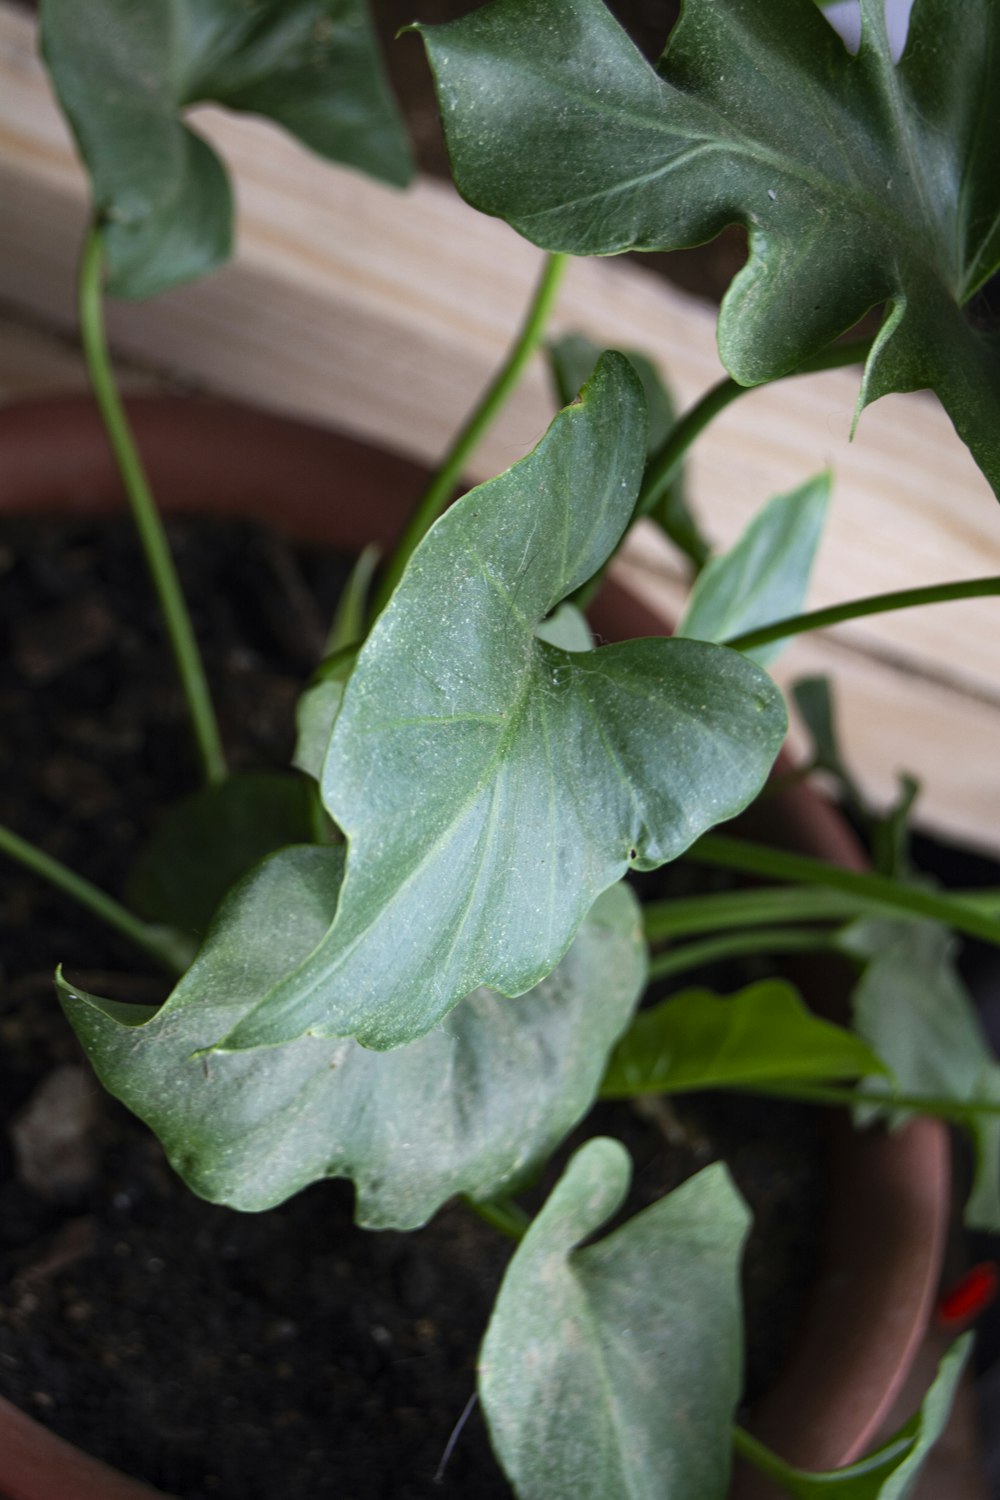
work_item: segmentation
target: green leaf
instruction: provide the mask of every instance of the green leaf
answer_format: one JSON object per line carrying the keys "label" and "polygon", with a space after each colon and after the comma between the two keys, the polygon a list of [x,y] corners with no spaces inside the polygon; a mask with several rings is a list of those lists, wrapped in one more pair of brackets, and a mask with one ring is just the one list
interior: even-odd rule
{"label": "green leaf", "polygon": [[471,995],[446,1023],[411,1045],[386,1054],[368,1051],[352,1041],[305,1039],[259,1053],[195,1057],[319,940],[335,908],[343,867],[343,848],[313,846],[284,850],[257,868],[229,898],[195,963],[159,1012],[104,1002],[61,980],[62,1003],[103,1084],[154,1129],[178,1173],[202,1196],[246,1211],[270,1208],[319,1177],[348,1176],[357,1184],[357,1221],[372,1227],[416,1228],[454,1193],[490,1198],[510,1191],[528,1168],[545,1159],[593,1101],[609,1050],[629,1019],[644,982],[645,957],[636,902],[625,885],[615,886],[599,899],[560,966],[532,992],[512,1002],[484,990]]}
{"label": "green leaf", "polygon": [[[955,940],[948,931],[933,924],[871,920],[852,924],[841,939],[848,952],[870,959],[852,997],[856,1028],[890,1068],[893,1082],[866,1081],[865,1089],[941,1098],[974,1106],[977,1101],[1000,1105],[1000,1073],[969,996],[954,966]],[[968,1124],[978,1158],[975,1179],[966,1210],[966,1223],[971,1227],[1000,1232],[1000,1116],[982,1114]],[[863,1120],[879,1110],[866,1105],[857,1111]],[[896,1122],[906,1118],[906,1112],[891,1111]]]}
{"label": "green leaf", "polygon": [[942,1359],[934,1381],[917,1413],[889,1440],[869,1456],[839,1470],[812,1473],[789,1466],[752,1440],[738,1443],[739,1450],[773,1479],[795,1500],[817,1500],[828,1495],[836,1500],[906,1500],[918,1479],[925,1460],[946,1427],[958,1384],[973,1348],[973,1334],[966,1334],[952,1345]]}
{"label": "green leaf", "polygon": [[713,1165],[594,1245],[576,1248],[612,1217],[623,1203],[631,1174],[627,1153],[618,1142],[598,1137],[577,1153],[512,1258],[499,1294],[480,1356],[479,1390],[495,1451],[520,1500],[718,1500],[725,1492],[728,1471],[729,1429],[743,1374],[738,1262],[750,1218],[722,1165]]}
{"label": "green leaf", "polygon": [[[711,559],[699,574],[676,634],[701,640],[722,641],[801,613],[830,498],[831,476],[826,471],[791,492],[771,498],[729,552]],[[769,665],[788,642],[773,642],[745,653],[762,665]]]}
{"label": "green leaf", "polygon": [[[591,376],[605,347],[578,333],[570,333],[552,342],[547,349],[560,406],[571,403]],[[646,399],[648,419],[647,436],[647,453],[653,453],[662,444],[675,422],[676,414],[673,400],[656,366],[649,358],[634,350],[624,350],[639,379]]]}
{"label": "green leaf", "polygon": [[382,1050],[414,1040],[479,984],[512,996],[528,990],[557,964],[594,899],[632,866],[647,870],[678,856],[710,825],[734,815],[757,793],[779,748],[785,725],[783,702],[770,680],[737,653],[699,642],[653,639],[570,653],[538,638],[537,628],[558,603],[600,568],[631,518],[645,450],[641,389],[626,359],[605,355],[579,403],[561,412],[535,451],[505,474],[461,499],[429,531],[360,654],[345,693],[323,768],[323,803],[349,841],[347,872],[335,922],[314,953],[219,1043],[223,1050],[269,1045],[301,1035],[351,1035]]}
{"label": "green leaf", "polygon": [[350,644],[338,646],[321,662],[309,684],[300,697],[296,706],[296,743],[291,763],[318,782],[321,778],[323,763],[343,697],[344,689],[357,660],[359,645],[357,641]]}
{"label": "green leaf", "polygon": [[[682,470],[669,485],[649,516],[699,569],[710,555],[711,546],[701,532],[687,502]],[[549,345],[548,351],[557,391],[562,405],[571,402],[590,376],[601,353],[601,347],[581,334],[569,334]],[[676,414],[673,399],[656,366],[645,355],[629,349],[627,355],[641,382],[646,399],[648,416],[647,451],[650,456],[661,447],[675,424]]]}
{"label": "green leaf", "polygon": [[233,774],[217,786],[206,787],[177,802],[164,814],[141,853],[130,876],[130,901],[144,917],[202,935],[224,896],[254,865],[280,848],[312,839],[311,791],[301,777],[279,772]]}
{"label": "green leaf", "polygon": [[211,147],[182,121],[186,107],[206,101],[271,118],[319,153],[400,186],[410,179],[409,153],[402,125],[383,77],[377,45],[363,0],[162,0],[144,5],[127,0],[41,0],[42,49],[58,95],[91,178],[95,211],[101,224],[112,295],[144,298],[203,274],[227,258],[231,251],[233,211],[227,173]]}
{"label": "green leaf", "polygon": [[827,771],[839,781],[843,798],[867,830],[873,867],[878,874],[906,881],[910,876],[909,856],[910,818],[913,806],[920,792],[920,783],[906,773],[899,774],[897,801],[882,814],[876,813],[849,769],[840,747],[833,701],[829,680],[824,677],[802,678],[791,686],[796,706],[813,741],[813,762],[816,767]]}
{"label": "green leaf", "polygon": [[468,200],[549,250],[601,255],[700,244],[736,221],[748,228],[749,259],[729,289],[719,316],[719,347],[724,364],[740,384],[753,385],[792,371],[880,302],[886,311],[868,362],[859,404],[890,391],[933,387],[995,489],[1000,485],[1000,355],[996,333],[978,328],[963,310],[1000,264],[1000,137],[993,126],[1000,107],[1000,8],[991,0],[916,0],[903,61],[893,64],[882,0],[862,0],[863,43],[853,57],[810,0],[688,0],[658,68],[647,63],[599,0],[496,0],[457,22],[421,29],[433,68],[456,182]]}
{"label": "green leaf", "polygon": [[886,1071],[875,1052],[852,1032],[812,1016],[794,987],[781,980],[764,980],[726,998],[704,989],[690,989],[638,1014],[613,1052],[601,1089],[602,1097],[625,1098],[640,1094],[780,1082],[855,1079]]}

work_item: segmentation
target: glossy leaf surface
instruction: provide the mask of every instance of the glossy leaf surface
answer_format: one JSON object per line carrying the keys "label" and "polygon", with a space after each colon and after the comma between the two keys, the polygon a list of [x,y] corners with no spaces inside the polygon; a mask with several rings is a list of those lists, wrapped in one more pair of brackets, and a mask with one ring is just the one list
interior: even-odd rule
{"label": "glossy leaf surface", "polygon": [[[712,551],[687,502],[683,472],[679,472],[649,515],[679,548],[700,568]],[[581,334],[568,334],[553,343],[548,351],[556,387],[562,404],[571,402],[591,374],[601,353],[601,346]],[[650,455],[654,454],[666,440],[676,420],[676,410],[672,396],[655,364],[639,352],[630,349],[626,354],[640,379],[647,402],[648,422],[647,446]]]}
{"label": "glossy leaf surface", "polygon": [[[899,1093],[947,1099],[959,1103],[1000,1105],[1000,1066],[994,1060],[973,1004],[954,966],[955,939],[946,930],[930,924],[871,921],[854,924],[843,937],[848,951],[870,959],[853,995],[855,1026],[889,1067]],[[970,1124],[977,1160],[975,1179],[965,1213],[968,1225],[1000,1233],[1000,1116],[983,1114]],[[865,1090],[882,1089],[891,1095],[893,1084],[871,1080]],[[861,1118],[871,1117],[872,1108],[860,1109]],[[906,1115],[895,1110],[896,1119]]]}
{"label": "glossy leaf surface", "polygon": [[491,1198],[508,1190],[526,1169],[545,1158],[591,1103],[611,1047],[631,1015],[644,981],[645,957],[636,902],[625,886],[615,886],[598,900],[561,965],[531,993],[512,1001],[483,990],[469,997],[446,1024],[409,1046],[387,1054],[367,1051],[351,1040],[305,1039],[259,1053],[194,1057],[316,943],[335,908],[343,867],[340,847],[286,849],[256,869],[228,900],[195,963],[159,1012],[99,1000],[61,981],[62,1002],[102,1082],[155,1130],[179,1174],[201,1195],[243,1210],[267,1209],[322,1176],[348,1176],[357,1184],[357,1220],[372,1227],[415,1228],[456,1192]]}
{"label": "glossy leaf surface", "polygon": [[886,1071],[872,1048],[851,1032],[813,1016],[791,984],[767,979],[726,998],[703,989],[689,989],[639,1013],[612,1055],[601,1090],[603,1097],[631,1097],[637,1094],[808,1080],[854,1079]]}
{"label": "glossy leaf surface", "polygon": [[141,853],[130,877],[130,899],[143,916],[203,936],[223,897],[256,863],[283,847],[312,839],[311,793],[303,778],[278,771],[231,774],[222,784],[201,789],[167,809]]}
{"label": "glossy leaf surface", "polygon": [[[708,641],[723,641],[802,612],[830,497],[830,475],[825,472],[791,492],[771,498],[730,550],[709,560],[699,574],[676,634]],[[764,666],[769,665],[789,642],[778,641],[747,651],[747,655]]]}
{"label": "glossy leaf surface", "polygon": [[730,1425],[742,1375],[742,1338],[738,1276],[749,1215],[722,1165],[711,1166],[595,1244],[577,1247],[611,1218],[625,1199],[631,1173],[627,1153],[619,1143],[599,1137],[579,1150],[517,1250],[504,1279],[481,1352],[479,1390],[496,1453],[520,1500],[603,1500],[624,1495],[633,1500],[720,1500],[726,1491]]}
{"label": "glossy leaf surface", "polygon": [[912,1494],[926,1459],[945,1429],[959,1381],[972,1351],[972,1337],[970,1333],[958,1340],[943,1357],[933,1383],[917,1412],[891,1439],[870,1455],[839,1470],[812,1473],[780,1463],[771,1471],[785,1493],[797,1500],[903,1500]]}
{"label": "glossy leaf surface", "polygon": [[538,628],[558,603],[602,566],[630,519],[645,452],[642,393],[629,363],[614,354],[605,356],[579,402],[559,415],[536,450],[504,475],[463,497],[427,534],[360,654],[336,719],[321,778],[324,804],[349,841],[347,871],[335,921],[317,950],[219,1043],[223,1050],[270,1045],[302,1035],[353,1035],[382,1050],[412,1041],[482,983],[509,996],[525,992],[556,966],[595,898],[633,866],[649,869],[680,855],[705,828],[739,811],[760,790],[786,727],[783,702],[770,680],[737,653],[699,642],[653,639],[571,653],[539,638]]}
{"label": "glossy leaf surface", "polygon": [[409,154],[402,125],[383,78],[376,41],[363,0],[161,0],[141,5],[131,0],[41,0],[42,42],[45,59],[91,178],[95,211],[101,223],[112,295],[143,298],[203,274],[224,260],[231,251],[233,209],[227,173],[211,146],[183,121],[186,108],[205,101],[271,118],[316,152],[401,186],[410,178]]}
{"label": "glossy leaf surface", "polygon": [[504,218],[536,244],[581,255],[701,244],[735,221],[748,227],[750,257],[724,299],[718,327],[721,358],[736,380],[749,386],[789,372],[880,303],[887,309],[866,368],[860,404],[893,390],[933,387],[996,490],[1000,484],[1000,352],[997,335],[963,311],[1000,263],[1000,10],[992,0],[916,0],[904,59],[893,63],[882,0],[861,0],[861,49],[852,57],[811,0],[689,0],[658,68],[647,63],[599,0],[497,0],[457,22],[422,30],[434,71],[456,182],[473,205]]}

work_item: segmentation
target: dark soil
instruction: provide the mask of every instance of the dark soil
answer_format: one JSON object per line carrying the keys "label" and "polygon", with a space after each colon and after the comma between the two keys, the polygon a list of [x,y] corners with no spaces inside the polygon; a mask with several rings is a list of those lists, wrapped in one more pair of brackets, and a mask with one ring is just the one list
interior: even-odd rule
{"label": "dark soil", "polygon": [[[196,1200],[171,1173],[154,1138],[92,1082],[54,999],[51,976],[58,960],[87,988],[145,1002],[165,995],[166,985],[126,943],[77,915],[67,900],[5,862],[0,872],[3,936],[0,1006],[0,1391],[80,1445],[186,1500],[284,1500],[507,1495],[478,1411],[466,1423],[443,1475],[436,1476],[450,1434],[473,1392],[476,1351],[510,1247],[460,1206],[449,1207],[419,1234],[365,1233],[353,1228],[350,1184],[320,1184],[272,1213],[246,1216]],[[195,773],[177,694],[129,526],[5,523],[0,531],[0,713],[0,820],[118,895],[159,807],[193,788]],[[758,1221],[747,1260],[751,1391],[772,1378],[812,1271],[823,1163],[812,1116],[743,1103],[689,1099],[680,1107],[598,1109],[586,1130],[623,1132],[637,1164],[633,1212],[721,1153],[725,1156]],[[231,763],[238,767],[287,765],[294,700],[316,657],[344,571],[337,559],[301,553],[257,530],[190,524],[172,533],[212,677]]]}

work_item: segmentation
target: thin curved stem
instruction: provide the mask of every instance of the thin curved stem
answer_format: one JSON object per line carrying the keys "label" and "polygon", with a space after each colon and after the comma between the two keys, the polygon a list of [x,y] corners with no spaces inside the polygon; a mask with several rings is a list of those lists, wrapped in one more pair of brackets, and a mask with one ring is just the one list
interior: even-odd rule
{"label": "thin curved stem", "polygon": [[[673,480],[690,447],[716,416],[735,400],[759,387],[741,385],[727,377],[710,389],[676,424],[657,451],[649,460],[637,503],[636,516],[644,516],[652,509]],[[864,362],[871,347],[871,340],[858,340],[832,346],[807,361],[781,378],[785,379]]]}
{"label": "thin curved stem", "polygon": [[1000,595],[1000,577],[990,576],[885,593],[790,617],[725,640],[723,644],[735,650],[746,651],[795,635],[829,627],[857,618],[920,606],[971,598]]}
{"label": "thin curved stem", "polygon": [[[718,415],[735,400],[759,387],[741,385],[728,377],[714,385],[684,416],[677,421],[659,448],[648,460],[634,509],[633,521],[649,515],[675,479],[692,444]],[[870,348],[870,340],[860,340],[832,346],[778,379],[785,379],[815,373],[865,361]],[[612,556],[593,577],[582,585],[572,597],[572,601],[580,610],[586,610],[596,595],[612,562]]]}
{"label": "thin curved stem", "polygon": [[189,940],[182,934],[144,922],[106,893],[59,861],[6,828],[0,825],[0,851],[72,898],[114,930],[151,956],[172,975],[184,973],[193,955]]}
{"label": "thin curved stem", "polygon": [[517,1205],[508,1199],[478,1200],[463,1194],[463,1201],[470,1210],[505,1236],[516,1241],[520,1241],[530,1225],[530,1217]]}
{"label": "thin curved stem", "polygon": [[831,933],[825,929],[775,927],[726,934],[699,942],[688,943],[655,956],[650,960],[648,975],[650,980],[668,978],[714,962],[756,954],[781,955],[796,952],[829,950],[835,946]]}
{"label": "thin curved stem", "polygon": [[699,839],[689,850],[686,857],[695,861],[770,878],[823,886],[865,899],[867,903],[908,916],[940,922],[968,935],[1000,946],[1000,921],[970,903],[883,876],[847,870],[818,859],[769,848],[717,834],[708,834]]}
{"label": "thin curved stem", "polygon": [[856,1105],[873,1105],[884,1110],[906,1110],[935,1116],[956,1124],[969,1125],[980,1116],[1000,1117],[1000,1102],[989,1099],[966,1101],[952,1099],[946,1096],[924,1095],[901,1092],[882,1092],[870,1089],[790,1082],[769,1084],[740,1084],[740,1090],[807,1103],[836,1107],[852,1107]]}
{"label": "thin curved stem", "polygon": [[414,509],[402,538],[384,573],[377,593],[371,619],[377,617],[393,593],[414,550],[448,503],[461,478],[470,455],[516,386],[527,364],[541,342],[569,257],[556,253],[547,256],[540,279],[520,332],[503,365],[454,441],[443,462]]}
{"label": "thin curved stem", "polygon": [[864,900],[854,895],[793,885],[717,892],[650,903],[643,907],[643,925],[646,938],[652,942],[732,928],[757,927],[767,922],[832,921],[845,920],[864,913],[870,907]]}
{"label": "thin curved stem", "polygon": [[204,779],[209,785],[221,783],[227,775],[226,764],[202,661],[160,516],[115,383],[105,332],[102,301],[103,255],[98,229],[92,226],[86,239],[79,276],[79,313],[83,347],[91,384],[125,489],[163,617],[186,701]]}

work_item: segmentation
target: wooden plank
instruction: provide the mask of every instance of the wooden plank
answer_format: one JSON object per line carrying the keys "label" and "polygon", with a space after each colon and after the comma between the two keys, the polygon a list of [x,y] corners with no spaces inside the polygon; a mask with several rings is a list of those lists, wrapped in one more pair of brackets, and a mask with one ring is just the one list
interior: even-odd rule
{"label": "wooden plank", "polygon": [[[504,226],[471,211],[444,184],[423,182],[404,196],[319,162],[262,122],[200,110],[199,125],[233,165],[240,207],[239,251],[235,264],[206,281],[148,304],[120,304],[111,318],[116,349],[211,389],[344,427],[427,461],[436,458],[502,355],[539,271],[540,256]],[[933,398],[891,397],[864,414],[856,442],[847,442],[857,385],[857,372],[841,371],[773,386],[736,402],[698,446],[691,465],[691,492],[712,536],[726,543],[765,499],[828,464],[836,470],[835,504],[811,599],[814,604],[948,578],[1000,571],[1000,518],[994,501]],[[789,670],[837,670],[846,735],[861,776],[883,795],[898,767],[913,769],[927,781],[924,823],[981,847],[1000,848],[993,766],[1000,763],[1000,685],[996,671],[997,605],[974,601],[842,626],[835,644],[812,638],[789,656]],[[63,331],[72,327],[74,267],[85,216],[82,176],[34,53],[31,19],[0,3],[0,300]],[[683,405],[720,377],[712,311],[629,263],[574,262],[557,310],[556,328],[579,328],[610,344],[645,349],[667,372]],[[471,465],[477,479],[506,467],[536,441],[552,408],[544,373],[538,361]],[[649,578],[676,576],[676,564],[649,535],[631,546]]]}

